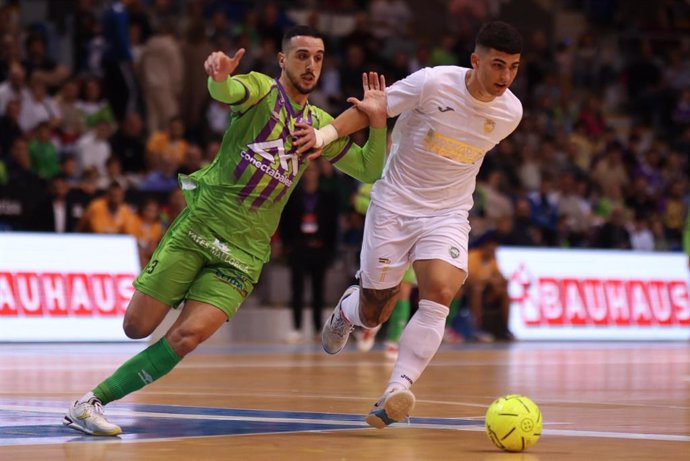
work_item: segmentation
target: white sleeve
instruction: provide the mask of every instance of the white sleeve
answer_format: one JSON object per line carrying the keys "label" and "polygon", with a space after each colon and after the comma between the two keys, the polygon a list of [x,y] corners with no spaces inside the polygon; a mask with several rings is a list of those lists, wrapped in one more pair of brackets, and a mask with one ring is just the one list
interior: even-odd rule
{"label": "white sleeve", "polygon": [[386,90],[387,102],[387,113],[388,117],[394,117],[419,105],[424,91],[424,88],[430,68],[423,68],[396,82]]}

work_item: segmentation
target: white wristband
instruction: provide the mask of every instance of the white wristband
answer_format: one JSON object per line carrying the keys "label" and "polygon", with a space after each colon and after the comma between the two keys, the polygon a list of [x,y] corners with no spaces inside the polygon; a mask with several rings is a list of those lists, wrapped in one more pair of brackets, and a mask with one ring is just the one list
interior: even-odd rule
{"label": "white wristband", "polygon": [[321,128],[314,130],[315,139],[315,143],[314,147],[318,149],[324,147],[334,141],[339,137],[338,133],[335,127],[331,123]]}

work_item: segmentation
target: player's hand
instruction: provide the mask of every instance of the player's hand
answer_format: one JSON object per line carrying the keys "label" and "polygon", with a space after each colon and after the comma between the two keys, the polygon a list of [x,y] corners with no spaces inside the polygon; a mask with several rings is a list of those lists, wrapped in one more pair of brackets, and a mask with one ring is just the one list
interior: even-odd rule
{"label": "player's hand", "polygon": [[346,101],[352,104],[359,110],[367,114],[370,120],[371,127],[382,128],[386,126],[387,112],[387,103],[385,91],[386,86],[385,81],[385,77],[376,72],[362,73],[362,80],[364,92],[363,101],[353,97],[348,98]]}
{"label": "player's hand", "polygon": [[295,125],[296,130],[292,132],[292,136],[296,138],[292,145],[298,147],[296,153],[300,156],[308,154],[306,158],[309,160],[314,160],[321,156],[323,152],[323,148],[314,148],[316,141],[314,133],[314,128],[309,124],[302,122],[297,122]]}
{"label": "player's hand", "polygon": [[214,52],[210,54],[204,63],[204,68],[207,74],[215,81],[225,81],[237,68],[246,51],[243,47],[236,51],[233,57],[228,56],[222,52]]}
{"label": "player's hand", "polygon": [[291,134],[295,139],[292,144],[295,147],[297,147],[296,153],[300,156],[306,153],[315,146],[316,140],[313,127],[305,122],[295,122],[295,130]]}

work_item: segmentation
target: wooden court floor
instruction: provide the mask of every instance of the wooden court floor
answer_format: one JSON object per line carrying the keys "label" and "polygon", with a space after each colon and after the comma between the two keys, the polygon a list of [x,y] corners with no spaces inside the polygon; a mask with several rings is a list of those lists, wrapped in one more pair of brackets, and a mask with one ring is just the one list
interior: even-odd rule
{"label": "wooden court floor", "polygon": [[[144,344],[0,344],[0,460],[169,460],[306,460],[404,461],[408,460],[549,461],[576,460],[690,460],[690,343],[574,343],[536,342],[505,345],[444,345],[413,389],[418,401],[411,421],[380,430],[367,427],[362,419],[383,388],[391,369],[379,349],[364,354],[349,348],[334,358],[320,351],[317,345],[246,344],[202,347],[182,362],[172,373],[148,387],[106,407],[110,420],[121,425],[126,433],[117,438],[86,437],[61,425],[62,415],[69,402],[99,382],[131,355],[143,348]],[[497,395],[520,392],[532,398],[541,408],[545,423],[541,440],[526,453],[506,454],[493,447],[483,431],[483,415],[488,405]]]}

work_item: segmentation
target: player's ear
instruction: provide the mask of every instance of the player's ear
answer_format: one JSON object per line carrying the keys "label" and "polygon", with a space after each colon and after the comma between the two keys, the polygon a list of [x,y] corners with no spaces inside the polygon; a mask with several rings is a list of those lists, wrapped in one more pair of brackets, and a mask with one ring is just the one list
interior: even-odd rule
{"label": "player's ear", "polygon": [[471,55],[470,60],[471,58],[471,64],[473,69],[477,69],[479,60],[479,56],[477,53],[473,52]]}
{"label": "player's ear", "polygon": [[281,69],[284,69],[285,67],[285,56],[283,52],[278,52],[278,62]]}

